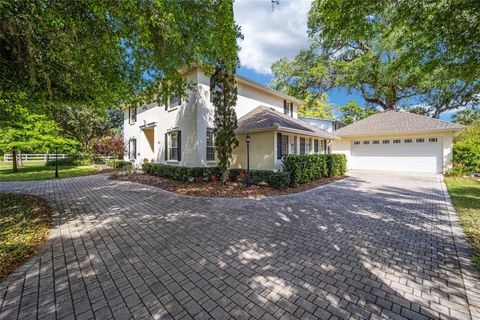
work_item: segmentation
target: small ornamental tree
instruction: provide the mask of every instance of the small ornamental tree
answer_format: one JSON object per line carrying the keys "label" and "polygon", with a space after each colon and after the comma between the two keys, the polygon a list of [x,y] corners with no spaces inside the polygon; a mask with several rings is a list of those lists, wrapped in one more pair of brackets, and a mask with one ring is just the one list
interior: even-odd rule
{"label": "small ornamental tree", "polygon": [[237,119],[235,109],[237,98],[237,90],[235,78],[235,69],[226,67],[224,63],[219,63],[216,68],[211,79],[211,93],[213,96],[213,103],[215,110],[214,125],[215,147],[223,184],[228,180],[228,171],[233,151],[238,145],[238,141],[235,134],[237,127]]}
{"label": "small ornamental tree", "polygon": [[113,165],[115,169],[115,160],[120,158],[124,156],[126,152],[126,147],[122,137],[120,136],[112,136],[110,137],[105,137],[96,141],[93,145],[93,149],[95,153],[107,156],[114,156]]}

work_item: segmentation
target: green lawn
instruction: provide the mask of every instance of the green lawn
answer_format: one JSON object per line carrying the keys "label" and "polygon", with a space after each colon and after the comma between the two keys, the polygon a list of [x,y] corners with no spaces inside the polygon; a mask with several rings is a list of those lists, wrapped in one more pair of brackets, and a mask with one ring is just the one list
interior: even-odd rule
{"label": "green lawn", "polygon": [[445,181],[454,206],[458,214],[460,221],[465,233],[469,239],[475,254],[472,259],[477,268],[480,270],[480,181],[475,181],[474,179],[454,177],[446,177]]}
{"label": "green lawn", "polygon": [[[31,163],[25,161],[23,166],[19,166],[19,173],[13,173],[11,164],[7,165],[4,162],[0,168],[0,182],[11,181],[45,180],[53,179],[54,175],[55,167],[46,167],[43,162]],[[101,168],[94,166],[63,166],[59,168],[59,178],[64,178],[82,176],[94,174],[100,172]]]}
{"label": "green lawn", "polygon": [[34,255],[39,247],[47,237],[51,219],[51,210],[46,200],[35,196],[18,194],[0,193],[0,280],[13,271],[32,255]]}

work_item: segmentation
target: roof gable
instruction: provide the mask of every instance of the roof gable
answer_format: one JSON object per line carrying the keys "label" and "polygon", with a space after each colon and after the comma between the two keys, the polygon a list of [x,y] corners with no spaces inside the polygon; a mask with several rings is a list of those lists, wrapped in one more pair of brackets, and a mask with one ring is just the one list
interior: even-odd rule
{"label": "roof gable", "polygon": [[264,106],[259,106],[242,117],[238,121],[238,127],[237,131],[242,132],[254,131],[268,129],[288,129],[292,130],[303,131],[307,134],[318,136],[327,139],[337,139],[337,137],[321,129],[300,120],[287,116],[282,113],[278,112],[271,108]]}
{"label": "roof gable", "polygon": [[389,133],[393,134],[398,133],[415,132],[438,131],[459,131],[465,129],[465,126],[428,117],[411,113],[394,110],[390,110],[375,114],[367,118],[351,124],[334,132],[339,137]]}

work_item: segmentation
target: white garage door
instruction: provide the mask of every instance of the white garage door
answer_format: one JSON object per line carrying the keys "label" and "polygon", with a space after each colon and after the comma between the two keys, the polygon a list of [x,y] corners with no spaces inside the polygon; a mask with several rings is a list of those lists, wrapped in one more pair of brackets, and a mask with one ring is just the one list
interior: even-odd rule
{"label": "white garage door", "polygon": [[403,138],[372,140],[358,140],[352,141],[350,165],[350,169],[369,170],[401,171],[412,172],[421,172],[442,173],[443,156],[442,141],[440,137],[420,137],[418,138]]}

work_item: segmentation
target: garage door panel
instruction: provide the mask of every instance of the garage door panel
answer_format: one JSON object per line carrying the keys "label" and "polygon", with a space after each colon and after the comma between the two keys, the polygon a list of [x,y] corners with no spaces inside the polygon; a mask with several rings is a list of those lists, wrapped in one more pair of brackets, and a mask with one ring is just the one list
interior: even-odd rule
{"label": "garage door panel", "polygon": [[428,172],[432,173],[441,172],[443,159],[442,150],[442,146],[441,142],[433,143],[426,142],[422,143],[404,143],[402,138],[399,144],[388,143],[390,144],[372,144],[371,140],[369,144],[352,145],[350,164],[351,169],[370,170],[400,171],[413,172]]}

